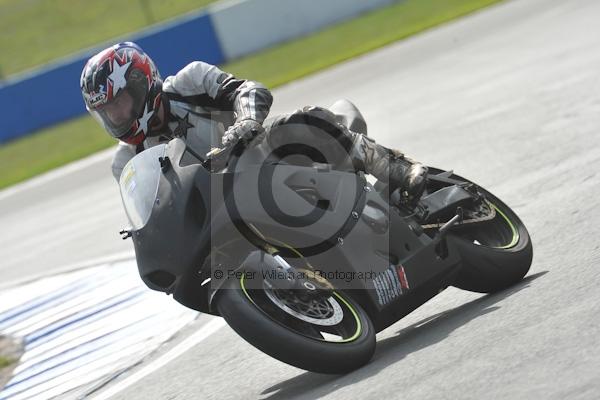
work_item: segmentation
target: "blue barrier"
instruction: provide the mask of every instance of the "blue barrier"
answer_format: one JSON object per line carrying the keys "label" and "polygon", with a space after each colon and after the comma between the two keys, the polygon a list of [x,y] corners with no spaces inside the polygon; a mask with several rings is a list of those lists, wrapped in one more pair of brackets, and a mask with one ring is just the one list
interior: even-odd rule
{"label": "blue barrier", "polygon": [[[86,59],[107,45],[92,49],[72,60],[44,69],[38,73],[0,85],[0,109],[3,113],[0,117],[0,144],[40,128],[78,116],[86,112],[79,88],[79,78]],[[121,39],[134,41],[150,54],[157,65],[163,77],[173,74],[190,62],[196,60],[201,60],[217,65],[225,60],[209,14],[202,12],[166,25],[143,31],[133,36]]]}

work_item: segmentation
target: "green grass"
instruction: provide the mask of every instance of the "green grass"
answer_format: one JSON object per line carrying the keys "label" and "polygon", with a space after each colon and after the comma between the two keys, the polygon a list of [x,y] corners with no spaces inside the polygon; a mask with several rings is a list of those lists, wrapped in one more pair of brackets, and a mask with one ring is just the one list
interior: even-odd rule
{"label": "green grass", "polygon": [[[334,26],[323,31],[273,48],[222,66],[224,70],[242,77],[260,81],[272,88],[298,78],[451,20],[503,0],[407,0],[364,15],[356,19]],[[91,117],[85,116],[9,143],[0,148],[0,188],[16,183],[52,168],[72,161],[114,144]]]}
{"label": "green grass", "polygon": [[0,78],[22,71],[97,44],[141,29],[153,23],[177,16],[183,13],[203,7],[216,0],[106,0],[98,1],[74,0],[0,0],[0,55]]}
{"label": "green grass", "polygon": [[14,362],[13,360],[5,357],[0,356],[0,369],[1,369],[10,365]]}
{"label": "green grass", "polygon": [[85,116],[66,122],[14,141],[0,147],[0,188],[22,181],[72,161],[79,159],[115,144],[114,140],[104,132],[93,118]]}

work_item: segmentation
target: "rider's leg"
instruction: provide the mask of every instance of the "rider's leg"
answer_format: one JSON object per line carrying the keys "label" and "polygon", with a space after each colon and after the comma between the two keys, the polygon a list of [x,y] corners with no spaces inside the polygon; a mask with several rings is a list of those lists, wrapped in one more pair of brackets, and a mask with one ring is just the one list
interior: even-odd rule
{"label": "rider's leg", "polygon": [[322,107],[308,106],[293,113],[278,117],[268,128],[269,134],[267,138],[272,148],[285,148],[287,153],[290,146],[285,144],[298,143],[300,153],[302,144],[306,144],[306,148],[312,148],[324,154],[327,162],[339,166],[351,165],[355,169],[371,174],[381,181],[389,184],[392,190],[400,187],[403,201],[408,206],[414,206],[424,191],[427,169],[421,164],[407,158],[400,152],[380,145],[363,134],[351,131],[347,126],[339,122],[339,118],[331,111]]}
{"label": "rider's leg", "polygon": [[353,144],[350,152],[350,156],[357,169],[363,170],[374,176],[379,180],[390,185],[390,192],[400,187],[402,200],[408,206],[414,207],[422,195],[425,188],[427,173],[427,168],[420,163],[405,157],[403,153],[397,150],[388,148],[376,143],[373,139],[361,134],[350,132],[353,136]]}

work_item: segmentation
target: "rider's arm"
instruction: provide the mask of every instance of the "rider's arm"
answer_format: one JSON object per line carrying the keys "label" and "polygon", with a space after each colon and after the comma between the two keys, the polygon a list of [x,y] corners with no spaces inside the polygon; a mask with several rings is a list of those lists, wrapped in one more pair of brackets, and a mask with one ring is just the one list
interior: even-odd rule
{"label": "rider's arm", "polygon": [[248,80],[236,79],[232,74],[225,74],[217,92],[217,101],[221,102],[223,109],[233,110],[236,116],[235,120],[238,121],[246,119],[252,119],[262,123],[268,115],[273,99],[270,91],[261,84],[257,82]]}
{"label": "rider's arm", "polygon": [[174,93],[184,97],[192,103],[224,111],[233,111],[235,115],[235,120],[252,119],[262,123],[268,114],[272,103],[272,96],[269,90],[259,83],[250,80],[238,79],[215,66],[201,61],[196,61],[189,64],[175,75],[167,78],[162,88],[167,92]]}
{"label": "rider's arm", "polygon": [[113,156],[112,164],[111,166],[113,175],[118,182],[122,171],[127,162],[136,155],[136,149],[134,145],[127,144],[122,142],[119,142],[117,149]]}

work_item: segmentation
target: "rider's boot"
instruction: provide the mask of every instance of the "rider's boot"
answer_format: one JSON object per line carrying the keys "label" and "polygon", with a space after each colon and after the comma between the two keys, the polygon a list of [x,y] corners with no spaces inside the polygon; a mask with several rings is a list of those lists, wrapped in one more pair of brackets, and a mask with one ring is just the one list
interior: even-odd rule
{"label": "rider's boot", "polygon": [[353,164],[359,169],[374,176],[379,180],[390,185],[390,194],[397,188],[400,188],[401,199],[401,203],[410,209],[415,208],[424,191],[428,169],[420,163],[412,160],[404,156],[400,151],[388,148],[378,144],[372,139],[361,134],[354,133],[353,144],[350,153]]}

